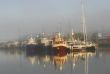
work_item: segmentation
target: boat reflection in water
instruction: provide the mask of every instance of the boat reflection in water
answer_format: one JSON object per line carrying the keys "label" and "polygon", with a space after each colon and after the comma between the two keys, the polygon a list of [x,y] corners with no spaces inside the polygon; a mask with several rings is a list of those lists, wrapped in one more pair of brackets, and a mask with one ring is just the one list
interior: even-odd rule
{"label": "boat reflection in water", "polygon": [[68,62],[71,62],[73,70],[74,70],[75,67],[78,61],[83,60],[81,61],[85,61],[85,68],[86,70],[85,69],[86,73],[85,74],[89,73],[87,71],[88,71],[87,67],[88,69],[87,65],[88,67],[88,58],[94,56],[95,54],[95,52],[91,51],[93,52],[88,51],[90,52],[85,51],[79,52],[73,52],[61,51],[63,52],[56,50],[58,51],[55,51],[51,49],[51,51],[47,50],[49,51],[44,50],[46,51],[35,52],[37,53],[33,55],[33,54],[28,52],[27,54],[26,52],[26,57],[29,62],[33,65],[36,63],[38,64],[42,64],[44,68],[47,68],[47,65],[51,65],[52,67],[52,64],[55,70],[60,70],[61,71],[65,68],[65,64]]}
{"label": "boat reflection in water", "polygon": [[[80,51],[76,52],[72,51],[71,52],[63,51],[64,52],[56,51],[55,53],[53,49],[46,49],[40,50],[40,48],[38,53],[38,51],[34,51],[34,55],[33,53],[28,51],[29,50],[19,49],[1,49],[0,52],[1,58],[0,56],[1,62],[0,60],[1,67],[0,71],[2,71],[1,74],[33,74],[104,74],[106,72],[110,73],[109,68],[110,68],[109,64],[110,60],[110,48],[103,49],[100,48],[95,51],[96,52],[90,51]],[[9,71],[11,72],[13,73],[9,73]]]}

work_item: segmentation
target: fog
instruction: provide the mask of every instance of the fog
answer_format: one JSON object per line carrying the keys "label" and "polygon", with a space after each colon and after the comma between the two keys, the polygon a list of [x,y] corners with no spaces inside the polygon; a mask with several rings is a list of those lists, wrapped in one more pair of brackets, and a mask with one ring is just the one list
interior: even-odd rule
{"label": "fog", "polygon": [[[44,31],[47,33],[55,32],[57,31],[61,31],[65,33],[71,32],[71,28],[72,29],[76,32],[78,32],[82,31],[82,27],[81,22],[82,24],[81,15],[81,7],[80,0],[68,0],[70,1],[64,0],[43,0],[22,0],[16,1],[12,0],[8,1],[9,0],[3,0],[5,1],[0,1],[0,41],[4,41],[12,39],[16,39],[20,37],[21,36],[32,33],[40,33]],[[110,32],[109,28],[110,26],[110,20],[109,22],[110,16],[110,4],[109,6],[110,1],[109,0],[103,1],[105,0],[91,0],[93,1],[88,0],[86,3],[84,0],[84,2],[86,9],[85,8],[86,15],[86,19],[87,31],[90,32]]]}

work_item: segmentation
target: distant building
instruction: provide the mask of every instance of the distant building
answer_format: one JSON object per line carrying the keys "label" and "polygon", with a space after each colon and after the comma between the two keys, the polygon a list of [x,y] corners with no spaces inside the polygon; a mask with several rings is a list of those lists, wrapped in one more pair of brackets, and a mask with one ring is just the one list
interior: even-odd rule
{"label": "distant building", "polygon": [[98,42],[99,46],[110,46],[110,35],[106,34],[103,34],[102,36],[98,38]]}

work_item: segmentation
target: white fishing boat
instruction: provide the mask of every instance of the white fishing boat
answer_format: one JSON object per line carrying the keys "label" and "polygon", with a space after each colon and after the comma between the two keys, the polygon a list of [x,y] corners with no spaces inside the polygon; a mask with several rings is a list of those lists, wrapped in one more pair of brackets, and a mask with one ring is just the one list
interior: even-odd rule
{"label": "white fishing boat", "polygon": [[83,29],[82,27],[83,31],[83,39],[84,37],[83,41],[79,40],[77,40],[74,38],[74,34],[72,29],[72,38],[70,43],[71,47],[71,49],[89,49],[89,48],[93,49],[91,48],[95,49],[96,45],[97,44],[90,42],[92,41],[89,42],[87,38],[87,31],[86,27],[85,14],[83,2],[83,0],[82,1],[81,3],[82,7],[82,25]]}
{"label": "white fishing boat", "polygon": [[91,42],[92,41],[88,41],[87,36],[86,21],[85,20],[85,12],[84,7],[83,0],[81,0],[82,10],[82,21],[83,29],[83,33],[84,39],[82,43],[82,47],[89,50],[89,47],[91,49],[95,49],[96,48],[96,44]]}

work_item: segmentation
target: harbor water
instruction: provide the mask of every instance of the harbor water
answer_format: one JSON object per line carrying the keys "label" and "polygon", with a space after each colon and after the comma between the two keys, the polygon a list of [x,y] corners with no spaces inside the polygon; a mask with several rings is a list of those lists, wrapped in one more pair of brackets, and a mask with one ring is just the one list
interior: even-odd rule
{"label": "harbor water", "polygon": [[74,52],[63,54],[50,55],[51,54],[42,53],[31,55],[27,54],[25,50],[17,49],[1,49],[0,52],[0,74],[110,74],[110,48],[99,48],[94,52]]}

